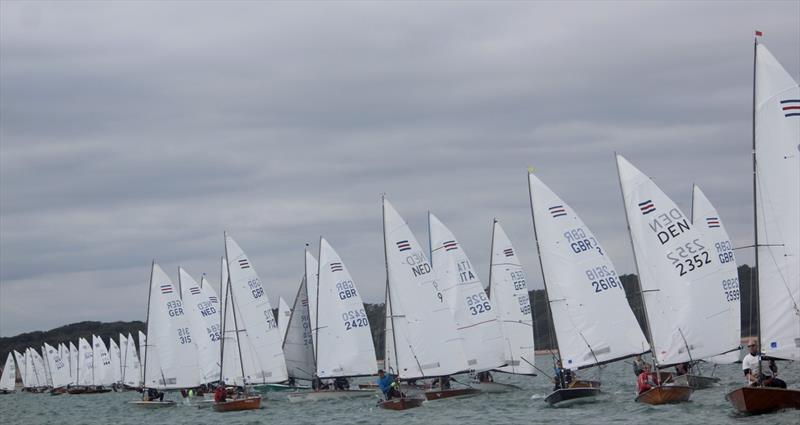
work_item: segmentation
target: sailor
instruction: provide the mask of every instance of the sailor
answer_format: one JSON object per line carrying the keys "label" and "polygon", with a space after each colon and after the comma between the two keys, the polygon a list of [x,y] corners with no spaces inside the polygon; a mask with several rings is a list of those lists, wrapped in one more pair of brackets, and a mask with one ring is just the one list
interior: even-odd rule
{"label": "sailor", "polygon": [[638,377],[637,382],[637,393],[641,394],[651,389],[655,384],[652,379],[651,369],[649,364],[642,364],[642,370]]}
{"label": "sailor", "polygon": [[340,377],[336,377],[334,381],[334,389],[339,390],[345,390],[349,389],[350,385],[348,380],[346,379],[348,378]]}
{"label": "sailor", "polygon": [[482,383],[488,383],[493,382],[493,378],[490,372],[489,371],[485,371],[483,372],[479,372],[476,376],[477,380]]}
{"label": "sailor", "polygon": [[391,375],[385,373],[384,369],[379,369],[378,374],[379,378],[377,383],[380,389],[383,393],[386,400],[390,400],[395,397],[400,397],[403,395],[399,392],[397,383]]}
{"label": "sailor", "polygon": [[554,381],[554,391],[560,389],[569,387],[573,379],[573,375],[571,370],[563,368],[561,360],[558,360],[554,369],[555,374]]}
{"label": "sailor", "polygon": [[633,361],[633,371],[637,378],[641,373],[645,364],[645,363],[642,358],[641,355],[636,355]]}
{"label": "sailor", "polygon": [[776,377],[778,370],[774,360],[767,361],[762,359],[762,353],[760,353],[758,345],[755,340],[750,340],[747,345],[749,353],[742,359],[742,367],[744,375],[749,385],[754,386],[774,387],[781,388],[786,388],[786,383],[782,380]]}

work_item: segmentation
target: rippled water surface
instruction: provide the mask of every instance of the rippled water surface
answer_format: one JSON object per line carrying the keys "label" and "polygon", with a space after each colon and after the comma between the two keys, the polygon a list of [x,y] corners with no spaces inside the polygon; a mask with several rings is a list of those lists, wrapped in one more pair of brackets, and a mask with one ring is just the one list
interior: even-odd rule
{"label": "rippled water surface", "polygon": [[[217,413],[211,410],[181,405],[171,408],[148,410],[128,405],[127,401],[137,398],[137,393],[131,392],[88,395],[60,395],[19,393],[11,395],[0,395],[0,422],[7,424],[79,423],[84,424],[205,424],[214,423],[237,424],[316,424],[320,423],[361,424],[421,424],[430,425],[457,423],[523,424],[552,423],[573,424],[648,423],[705,425],[734,423],[739,424],[800,424],[800,411],[789,411],[750,417],[738,415],[724,398],[725,393],[739,386],[743,380],[739,365],[719,366],[714,374],[722,378],[722,386],[693,393],[691,402],[678,405],[651,406],[634,403],[634,376],[629,363],[619,362],[602,369],[604,397],[597,403],[566,408],[548,408],[543,400],[552,386],[546,377],[519,377],[496,374],[496,381],[516,384],[524,390],[502,394],[484,394],[467,399],[427,402],[422,407],[402,412],[386,411],[375,407],[375,399],[366,398],[293,404],[284,401],[264,400],[262,410],[245,412]],[[800,364],[780,363],[780,376],[794,388],[800,388]],[[547,357],[539,356],[536,363],[544,369],[550,363]],[[580,377],[595,378],[595,371],[581,372]],[[170,394],[167,398],[178,399],[178,394]],[[713,367],[707,366],[703,369],[710,373]]]}

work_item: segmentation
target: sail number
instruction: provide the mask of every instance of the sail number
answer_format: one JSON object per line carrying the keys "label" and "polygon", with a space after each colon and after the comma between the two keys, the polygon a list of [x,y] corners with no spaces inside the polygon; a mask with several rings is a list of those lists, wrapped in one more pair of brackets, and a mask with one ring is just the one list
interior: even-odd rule
{"label": "sail number", "polygon": [[353,283],[352,280],[346,280],[336,284],[336,286],[340,300],[345,300],[357,296],[357,292]]}
{"label": "sail number", "polygon": [[217,324],[212,324],[211,326],[206,328],[209,338],[212,342],[215,342],[220,340],[220,326]]}
{"label": "sail number", "polygon": [[360,309],[358,310],[353,310],[346,312],[342,314],[342,319],[346,330],[349,330],[361,327],[370,326],[364,309]]}
{"label": "sail number", "polygon": [[192,343],[192,340],[190,332],[188,327],[183,327],[185,328],[179,328],[177,329],[178,333],[178,340],[180,344],[187,344]]}
{"label": "sail number", "polygon": [[520,294],[517,298],[520,306],[520,310],[523,315],[530,315],[531,313],[531,307],[529,295],[526,292],[524,295]]}
{"label": "sail number", "polygon": [[272,328],[277,328],[277,322],[275,319],[272,311],[271,308],[266,308],[263,312],[267,326],[267,330],[274,329]]}
{"label": "sail number", "polygon": [[718,254],[718,258],[722,264],[735,261],[734,255],[730,241],[724,241],[715,243],[715,248]]}
{"label": "sail number", "polygon": [[568,230],[562,234],[569,244],[573,252],[577,254],[594,249],[601,255],[603,255],[602,249],[599,246],[596,239],[592,236],[587,236],[584,230],[585,229],[579,228]]}
{"label": "sail number", "polygon": [[175,317],[182,316],[184,313],[182,307],[182,303],[178,298],[177,300],[169,301],[165,304],[167,308],[169,317]]}
{"label": "sail number", "polygon": [[471,315],[477,315],[492,310],[491,305],[484,291],[481,290],[478,294],[474,294],[466,297],[467,306],[469,310]]}
{"label": "sail number", "polygon": [[527,290],[525,275],[522,270],[518,270],[510,273],[510,277],[511,277],[513,284],[515,290]]}
{"label": "sail number", "polygon": [[257,277],[248,281],[248,286],[250,290],[252,297],[255,299],[259,298],[264,295],[264,291],[260,281]]}
{"label": "sail number", "polygon": [[592,285],[596,294],[612,288],[618,288],[623,291],[622,285],[619,281],[614,270],[610,270],[607,265],[604,265],[591,268],[586,270],[585,274]]}
{"label": "sail number", "polygon": [[738,278],[733,278],[729,279],[722,280],[722,286],[726,297],[726,301],[731,302],[736,301],[740,299],[740,294],[739,283]]}
{"label": "sail number", "polygon": [[699,239],[695,239],[685,244],[666,254],[666,257],[679,272],[680,277],[703,266],[711,263],[710,256],[708,252],[703,245],[699,243]]}

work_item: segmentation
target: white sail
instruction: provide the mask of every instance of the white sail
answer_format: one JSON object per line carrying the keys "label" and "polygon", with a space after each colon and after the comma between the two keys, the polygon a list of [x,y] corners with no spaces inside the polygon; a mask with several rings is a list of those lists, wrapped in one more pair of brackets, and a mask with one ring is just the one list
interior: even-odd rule
{"label": "white sail", "polygon": [[317,289],[319,265],[318,262],[308,250],[306,250],[304,263],[305,267],[306,284],[308,303],[309,315],[310,313],[309,319],[312,326],[312,342],[314,346],[316,346],[317,336],[317,331],[314,327],[317,322],[316,318],[317,310]]}
{"label": "white sail", "polygon": [[81,337],[78,342],[78,350],[79,356],[77,364],[77,385],[86,386],[90,386],[94,385],[94,360],[92,346],[87,340]]}
{"label": "white sail", "polygon": [[500,371],[516,374],[534,375],[536,372],[534,366],[534,341],[532,312],[525,272],[522,267],[516,251],[508,237],[496,219],[493,224],[490,272],[490,296],[501,326],[503,336],[504,358],[505,366],[499,368]]}
{"label": "white sail", "polygon": [[[233,304],[234,299],[230,295],[228,288],[228,274],[227,261],[222,257],[221,292],[222,315],[223,321],[221,326],[223,330],[221,375],[226,385],[242,385],[244,381],[243,370],[257,370],[255,355],[246,342],[244,331],[238,331],[236,325],[236,318],[241,316],[238,306]],[[242,341],[246,343],[240,357],[239,347]]]}
{"label": "white sail", "polygon": [[756,192],[757,271],[758,275],[761,348],[767,356],[800,361],[800,89],[797,84],[764,45],[758,45],[756,59],[755,120]]}
{"label": "white sail", "polygon": [[184,305],[188,310],[188,315],[193,337],[197,350],[198,370],[200,382],[204,384],[219,381],[219,365],[221,329],[220,324],[220,310],[217,297],[210,285],[200,286],[183,268],[179,268],[179,283],[182,293],[182,300]]}
{"label": "white sail", "polygon": [[315,372],[315,366],[309,306],[309,298],[307,292],[306,278],[304,275],[293,304],[284,342],[283,347],[288,373],[291,378],[310,380]]}
{"label": "white sail", "polygon": [[285,300],[281,296],[279,299],[279,313],[278,322],[279,330],[281,337],[281,345],[283,345],[288,327],[288,323],[291,316],[291,310]]}
{"label": "white sail", "polygon": [[120,359],[120,383],[124,384],[125,380],[125,376],[129,369],[128,364],[128,340],[126,336],[120,333],[118,337],[119,341]]}
{"label": "white sail", "polygon": [[197,355],[187,311],[180,297],[179,292],[159,265],[153,263],[150,286],[150,301],[148,309],[149,315],[147,322],[147,356],[144,368],[146,388],[169,389],[178,389],[195,387],[201,384],[197,370]]}
{"label": "white sail", "polygon": [[25,355],[15,350],[13,352],[19,372],[21,380],[22,380],[23,388],[28,388],[30,384],[27,373]]}
{"label": "white sail", "polygon": [[449,307],[445,304],[432,268],[423,250],[408,226],[387,199],[383,198],[383,224],[388,286],[387,304],[392,316],[387,317],[386,340],[392,339],[395,352],[386,354],[385,369],[405,379],[447,375],[469,370],[462,344],[462,340],[457,330]]}
{"label": "white sail", "polygon": [[268,297],[258,276],[252,264],[244,252],[230,236],[226,236],[226,257],[228,261],[228,272],[234,303],[241,314],[236,316],[236,325],[240,333],[240,344],[242,351],[248,350],[252,352],[255,368],[249,370],[245,369],[247,383],[276,383],[288,379],[287,371],[281,344],[281,336]]}
{"label": "white sail", "polygon": [[71,385],[77,385],[78,383],[79,354],[78,350],[74,343],[70,341],[69,346],[70,370],[71,381]]}
{"label": "white sail", "polygon": [[31,376],[34,380],[35,387],[44,387],[48,386],[44,363],[42,356],[38,352],[35,348],[29,348],[27,358],[30,359],[30,368],[33,372]]}
{"label": "white sail", "polygon": [[45,378],[45,385],[52,388],[52,376],[49,367],[49,363],[47,357],[48,353],[43,345],[41,348],[41,356],[43,360],[43,367]]}
{"label": "white sail", "polygon": [[614,266],[602,245],[574,210],[533,174],[529,174],[530,196],[538,249],[560,357],[565,368],[577,369],[628,357],[648,351],[649,345],[628,303],[624,289]]}
{"label": "white sail", "polygon": [[46,357],[51,375],[52,383],[53,388],[58,388],[65,387],[70,384],[69,368],[66,359],[62,358],[59,350],[45,343],[44,348],[46,352]]}
{"label": "white sail", "polygon": [[725,282],[738,278],[713,255],[713,243],[697,229],[671,199],[658,188],[654,182],[621,156],[617,154],[617,163],[625,207],[651,335],[652,349],[658,363],[664,366],[709,357],[739,347],[738,336],[732,340],[729,326],[732,315],[737,314],[738,305],[730,303],[725,296]]}
{"label": "white sail", "polygon": [[[146,334],[138,330],[139,350],[140,366],[140,370],[139,387],[143,387],[145,382],[144,377],[144,365],[146,364],[147,344],[147,339]],[[153,367],[159,368],[157,359],[153,359]]]}
{"label": "white sail", "polygon": [[120,383],[122,380],[122,360],[121,349],[113,339],[109,339],[109,354],[111,362],[111,377],[113,383]]}
{"label": "white sail", "polygon": [[130,332],[126,338],[121,335],[121,338],[125,338],[126,343],[125,345],[123,359],[124,359],[123,370],[122,383],[129,387],[139,387],[141,376],[141,369],[137,354],[135,342]]}
{"label": "white sail", "polygon": [[453,279],[442,278],[439,282],[444,284],[439,288],[444,298],[444,303],[448,305],[456,323],[458,331],[462,338],[464,349],[470,369],[482,371],[492,369],[504,365],[504,353],[502,332],[496,312],[478,276],[465,252],[451,231],[433,214],[429,213],[429,224],[432,264],[437,275],[444,273],[454,273]]}
{"label": "white sail", "polygon": [[321,378],[343,377],[373,375],[377,373],[377,364],[371,330],[363,302],[347,267],[341,258],[325,239],[321,238],[320,243],[318,283],[318,313],[316,326],[318,333],[316,350],[317,374]]}
{"label": "white sail", "polygon": [[[711,251],[712,255],[716,257],[728,273],[737,277],[723,283],[725,297],[731,306],[733,311],[726,317],[730,320],[727,331],[733,345],[739,346],[741,333],[741,297],[737,266],[731,241],[718,212],[698,186],[694,184],[692,196],[692,223],[702,233],[712,246]],[[738,349],[727,355],[723,354],[708,359],[709,361],[720,364],[729,364],[739,360],[739,351]]]}
{"label": "white sail", "polygon": [[15,391],[16,387],[15,381],[16,379],[16,370],[14,358],[16,354],[9,353],[2,372],[2,375],[0,375],[0,391]]}
{"label": "white sail", "polygon": [[94,368],[94,385],[108,386],[114,383],[113,368],[110,354],[102,338],[93,335],[93,356],[94,360],[93,364]]}

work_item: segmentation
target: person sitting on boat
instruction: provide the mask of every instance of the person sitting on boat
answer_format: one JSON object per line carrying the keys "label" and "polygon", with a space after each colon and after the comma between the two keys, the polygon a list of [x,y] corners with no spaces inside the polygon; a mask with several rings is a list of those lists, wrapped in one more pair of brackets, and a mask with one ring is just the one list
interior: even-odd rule
{"label": "person sitting on boat", "polygon": [[688,374],[690,369],[690,364],[687,362],[684,363],[675,365],[676,376],[679,376]]}
{"label": "person sitting on boat", "polygon": [[650,364],[642,364],[642,370],[638,377],[637,382],[637,393],[641,394],[649,390],[656,385],[653,381],[651,371]]}
{"label": "person sitting on boat", "polygon": [[385,373],[384,369],[379,369],[378,374],[379,378],[377,383],[379,388],[382,392],[386,400],[390,400],[396,397],[398,398],[403,396],[398,389],[397,383],[391,375]]}
{"label": "person sitting on boat", "polygon": [[214,398],[215,402],[220,403],[225,402],[227,398],[227,390],[226,390],[224,385],[218,385],[214,393]]}
{"label": "person sitting on boat", "polygon": [[322,380],[315,374],[312,380],[312,389],[316,391],[325,390],[329,389],[330,388],[328,384],[322,382]]}
{"label": "person sitting on boat", "polygon": [[554,391],[559,389],[568,388],[573,380],[573,374],[571,370],[563,368],[561,360],[558,360],[554,369],[555,376],[554,377]]}
{"label": "person sitting on boat", "polygon": [[164,393],[152,388],[148,388],[147,391],[147,395],[148,401],[156,401],[156,398],[157,399],[162,402],[163,402],[164,397]]}
{"label": "person sitting on boat", "polygon": [[493,378],[490,372],[488,371],[483,371],[485,372],[480,372],[476,374],[476,379],[477,377],[478,382],[484,383],[488,383],[493,382]]}
{"label": "person sitting on boat", "polygon": [[339,390],[346,390],[350,388],[350,384],[347,378],[341,377],[336,377],[333,384],[334,385],[334,389]]}
{"label": "person sitting on boat", "polygon": [[748,344],[749,353],[742,359],[742,368],[746,379],[751,386],[758,386],[782,388],[787,388],[786,383],[782,380],[776,377],[778,370],[774,360],[766,361],[761,359],[761,354],[757,342],[751,339]]}
{"label": "person sitting on boat", "polygon": [[633,361],[633,369],[634,373],[637,378],[642,373],[644,365],[646,364],[642,358],[641,355],[636,355]]}

